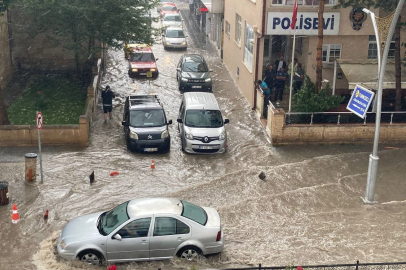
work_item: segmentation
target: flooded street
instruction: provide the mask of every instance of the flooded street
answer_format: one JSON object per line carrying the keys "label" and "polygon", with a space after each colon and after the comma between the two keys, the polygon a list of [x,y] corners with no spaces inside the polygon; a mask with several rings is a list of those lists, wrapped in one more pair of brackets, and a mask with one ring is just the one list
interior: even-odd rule
{"label": "flooded street", "polygon": [[[55,252],[56,239],[64,225],[77,216],[110,209],[127,200],[146,197],[177,197],[199,205],[217,208],[221,216],[225,239],[225,248],[221,254],[207,257],[195,263],[197,269],[220,268],[255,265],[272,266],[295,264],[328,264],[364,262],[382,262],[405,261],[406,236],[404,232],[406,224],[406,150],[404,146],[380,144],[378,178],[376,193],[377,205],[364,205],[361,199],[365,194],[368,160],[373,145],[326,145],[272,146],[259,120],[237,88],[215,50],[193,22],[185,18],[189,46],[186,52],[202,54],[212,70],[213,92],[218,101],[224,117],[231,120],[226,127],[229,139],[229,152],[219,155],[190,155],[182,152],[176,121],[182,96],[178,89],[175,73],[178,60],[185,51],[165,50],[160,42],[152,46],[160,73],[157,79],[132,78],[128,77],[128,64],[123,51],[109,51],[107,70],[102,80],[102,87],[109,85],[116,94],[113,104],[113,119],[104,125],[100,98],[95,112],[90,146],[86,148],[58,147],[43,147],[44,184],[28,184],[24,183],[24,153],[38,152],[38,148],[0,148],[0,165],[1,181],[8,181],[11,203],[0,207],[0,270],[13,269],[106,269],[59,259]],[[170,126],[171,150],[166,154],[146,154],[132,153],[127,150],[121,125],[124,100],[130,94],[157,94],[163,103],[168,118],[175,122]],[[176,259],[168,261],[118,264],[118,269],[166,269],[175,268],[190,269],[193,264]],[[17,204],[21,221],[17,224],[11,224],[12,203]],[[182,15],[188,16],[187,3],[181,2]],[[96,182],[90,186],[88,177],[94,170]],[[49,208],[49,219],[45,222],[42,217]],[[265,181],[257,177],[262,170],[266,176]],[[111,177],[109,173],[118,170],[119,175]],[[150,168],[152,158],[155,162],[155,170]]]}

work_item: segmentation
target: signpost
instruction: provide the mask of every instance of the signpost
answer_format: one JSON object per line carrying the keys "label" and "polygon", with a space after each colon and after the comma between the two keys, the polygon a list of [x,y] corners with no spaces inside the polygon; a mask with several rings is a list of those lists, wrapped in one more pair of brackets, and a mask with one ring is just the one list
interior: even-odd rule
{"label": "signpost", "polygon": [[36,118],[36,122],[38,133],[38,137],[39,153],[40,163],[40,167],[41,185],[43,182],[43,177],[42,160],[41,146],[40,135],[40,130],[42,129],[43,125],[43,120],[42,113],[37,111]]}
{"label": "signpost", "polygon": [[372,101],[374,96],[373,92],[361,86],[357,85],[354,90],[350,100],[347,106],[347,109],[363,119],[364,119],[370,105]]}

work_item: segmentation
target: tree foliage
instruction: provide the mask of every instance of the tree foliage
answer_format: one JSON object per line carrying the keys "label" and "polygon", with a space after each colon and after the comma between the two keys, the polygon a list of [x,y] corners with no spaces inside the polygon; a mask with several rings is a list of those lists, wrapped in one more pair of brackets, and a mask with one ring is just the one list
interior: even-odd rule
{"label": "tree foliage", "polygon": [[304,85],[298,93],[293,96],[293,100],[294,104],[293,107],[295,111],[302,112],[324,112],[331,108],[337,107],[344,99],[344,97],[338,96],[331,96],[329,93],[329,85],[326,86],[326,88],[320,90],[318,95],[316,92],[316,87],[314,83],[310,79],[308,76],[306,76]]}
{"label": "tree foliage", "polygon": [[151,44],[153,41],[152,32],[157,29],[151,29],[150,17],[146,13],[157,4],[157,0],[85,0],[13,0],[13,7],[21,11],[23,16],[31,22],[23,26],[27,32],[34,36],[41,34],[47,34],[48,40],[56,45],[63,45],[64,48],[74,52],[78,69],[83,65],[82,59],[86,59],[95,54],[101,48],[93,41],[99,41],[108,46],[114,48],[122,48],[123,41],[134,40],[138,42]]}

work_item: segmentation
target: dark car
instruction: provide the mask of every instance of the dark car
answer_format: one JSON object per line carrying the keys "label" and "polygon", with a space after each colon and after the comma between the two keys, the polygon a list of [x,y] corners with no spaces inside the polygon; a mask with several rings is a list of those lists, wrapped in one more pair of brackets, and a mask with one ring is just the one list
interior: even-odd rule
{"label": "dark car", "polygon": [[197,91],[205,90],[212,91],[212,80],[210,75],[211,69],[210,71],[205,60],[202,55],[194,54],[184,54],[180,59],[177,68],[177,77],[179,88],[179,90],[199,90]]}
{"label": "dark car", "polygon": [[122,125],[124,126],[124,131],[128,149],[131,150],[145,152],[155,152],[159,151],[166,152],[170,151],[170,136],[168,128],[168,125],[172,124],[172,120],[167,121],[164,109],[160,101],[156,95],[133,95],[126,98]]}

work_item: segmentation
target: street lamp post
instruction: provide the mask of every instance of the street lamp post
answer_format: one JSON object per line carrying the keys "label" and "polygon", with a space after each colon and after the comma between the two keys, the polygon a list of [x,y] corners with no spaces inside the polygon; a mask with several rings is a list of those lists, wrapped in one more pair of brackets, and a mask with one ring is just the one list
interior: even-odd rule
{"label": "street lamp post", "polygon": [[[377,171],[379,157],[378,156],[378,149],[381,117],[382,95],[384,76],[390,45],[397,21],[405,1],[406,0],[399,0],[398,5],[393,15],[392,20],[386,40],[381,67],[378,67],[378,77],[377,102],[377,108],[375,126],[375,133],[373,149],[373,153],[369,157],[369,162],[367,182],[365,198],[362,198],[366,204],[378,203],[374,201]],[[375,33],[377,36],[377,43],[378,41],[378,33],[377,29]],[[372,21],[375,21],[374,15],[372,15]],[[376,22],[373,27],[376,29]],[[379,51],[379,44],[378,49]]]}

